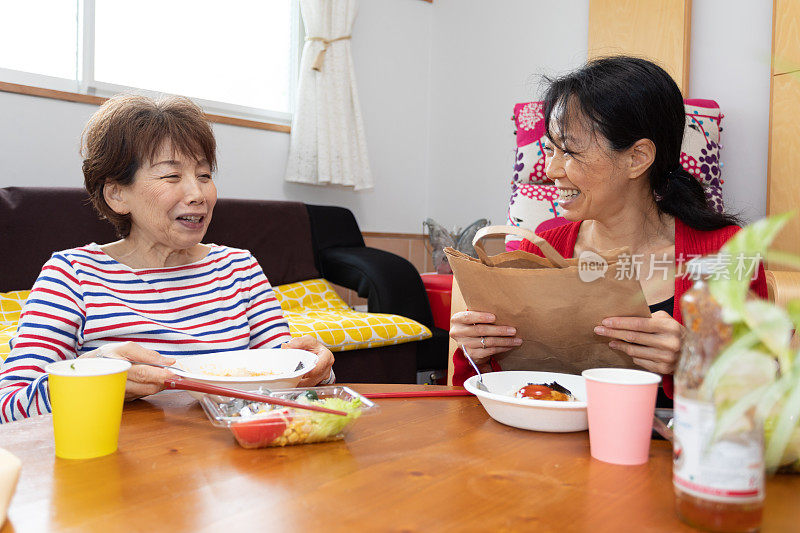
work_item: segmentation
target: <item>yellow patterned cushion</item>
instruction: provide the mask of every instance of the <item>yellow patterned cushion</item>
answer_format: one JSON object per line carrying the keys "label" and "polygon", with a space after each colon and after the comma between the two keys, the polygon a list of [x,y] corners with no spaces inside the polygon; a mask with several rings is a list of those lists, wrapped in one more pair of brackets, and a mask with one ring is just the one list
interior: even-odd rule
{"label": "yellow patterned cushion", "polygon": [[22,291],[15,291],[4,293],[0,293],[0,324],[7,325],[12,323],[15,325],[19,320],[21,311],[24,304],[30,293],[29,289]]}
{"label": "yellow patterned cushion", "polygon": [[0,361],[4,361],[10,352],[10,348],[9,343],[11,339],[12,339],[17,328],[16,324],[14,325],[4,325],[0,324]]}
{"label": "yellow patterned cushion", "polygon": [[358,312],[350,309],[325,279],[315,279],[273,287],[288,322],[291,334],[297,336],[308,334],[315,336],[333,351],[342,351],[398,344],[432,337],[429,329],[415,321],[398,315]]}
{"label": "yellow patterned cushion", "polygon": [[[289,324],[291,335],[298,336],[309,334],[315,336],[333,351],[342,351],[391,345],[429,338],[431,334],[428,328],[411,319],[397,315],[359,312],[351,310],[325,279],[315,279],[273,287]],[[0,361],[5,359],[10,351],[9,342],[14,336],[22,307],[31,291],[15,291],[0,294]]]}
{"label": "yellow patterned cushion", "polygon": [[9,342],[13,337],[16,330],[22,308],[31,291],[26,290],[24,291],[14,291],[6,293],[0,293],[0,361],[5,359],[10,351]]}

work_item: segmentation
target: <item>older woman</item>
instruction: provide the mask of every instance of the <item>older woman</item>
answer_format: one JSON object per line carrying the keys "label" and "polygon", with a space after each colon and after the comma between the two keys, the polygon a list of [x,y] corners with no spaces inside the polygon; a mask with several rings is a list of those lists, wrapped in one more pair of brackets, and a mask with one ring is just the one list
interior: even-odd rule
{"label": "older woman", "polygon": [[[216,162],[214,135],[200,108],[186,98],[172,97],[156,101],[140,96],[118,96],[107,101],[91,119],[83,133],[83,168],[86,189],[98,213],[114,225],[121,239],[108,244],[94,244],[54,253],[42,269],[24,309],[10,354],[0,370],[0,413],[3,422],[51,411],[43,366],[53,361],[102,355],[146,363],[173,364],[177,357],[220,351],[284,346],[309,350],[319,355],[317,366],[302,378],[301,387],[333,381],[333,354],[312,337],[292,338],[272,289],[259,264],[249,251],[202,243],[218,196],[212,176]],[[136,364],[129,370],[125,398],[132,399],[161,391],[170,371]]]}
{"label": "older woman", "polygon": [[[625,353],[640,367],[666,375],[674,372],[684,333],[678,304],[690,281],[675,276],[676,261],[717,251],[739,228],[737,218],[716,212],[707,205],[703,187],[681,167],[679,158],[685,122],[682,94],[672,78],[661,68],[647,60],[630,57],[612,57],[592,61],[584,67],[550,83],[544,99],[546,130],[546,174],[560,190],[559,206],[570,223],[544,232],[540,235],[565,257],[577,256],[584,251],[602,251],[626,246],[641,260],[640,283],[652,314],[651,318],[609,317],[593,328],[595,333],[608,338],[610,347]],[[471,310],[452,315],[450,335],[477,362],[491,370],[494,357],[522,344],[513,327],[496,324],[492,313]],[[472,374],[460,351],[456,354],[454,381],[459,384]],[[766,285],[762,267],[752,289],[766,299]],[[537,247],[526,240],[521,249],[541,255]],[[667,276],[659,273],[665,263],[672,266]],[[672,383],[665,379],[665,389],[668,393]]]}

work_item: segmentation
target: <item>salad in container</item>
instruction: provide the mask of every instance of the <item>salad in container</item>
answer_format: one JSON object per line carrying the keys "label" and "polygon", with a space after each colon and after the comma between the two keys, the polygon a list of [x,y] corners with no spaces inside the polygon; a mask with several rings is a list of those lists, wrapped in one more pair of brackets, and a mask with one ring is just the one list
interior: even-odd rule
{"label": "salad in container", "polygon": [[346,416],[337,415],[240,399],[234,399],[206,394],[201,400],[201,405],[214,426],[229,428],[238,444],[245,448],[262,448],[332,441],[343,439],[346,432],[361,415],[376,413],[379,409],[376,404],[348,387],[333,385],[310,388],[299,388],[260,392],[274,397],[311,405],[315,405],[347,412]]}

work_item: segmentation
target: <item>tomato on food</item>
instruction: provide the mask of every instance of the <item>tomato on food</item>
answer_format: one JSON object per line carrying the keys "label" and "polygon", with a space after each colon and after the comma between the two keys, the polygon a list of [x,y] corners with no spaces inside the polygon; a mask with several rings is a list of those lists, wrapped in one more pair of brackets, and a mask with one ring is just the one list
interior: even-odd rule
{"label": "tomato on food", "polygon": [[270,443],[283,434],[291,420],[290,416],[284,412],[277,412],[267,417],[262,417],[233,424],[230,428],[240,445],[247,448],[254,448],[264,446]]}
{"label": "tomato on food", "polygon": [[569,401],[569,396],[546,385],[534,384],[528,384],[520,389],[515,395],[515,397],[539,400],[558,401]]}
{"label": "tomato on food", "polygon": [[533,398],[538,399],[549,398],[553,390],[549,387],[541,385],[530,384],[520,389],[520,395],[523,397]]}

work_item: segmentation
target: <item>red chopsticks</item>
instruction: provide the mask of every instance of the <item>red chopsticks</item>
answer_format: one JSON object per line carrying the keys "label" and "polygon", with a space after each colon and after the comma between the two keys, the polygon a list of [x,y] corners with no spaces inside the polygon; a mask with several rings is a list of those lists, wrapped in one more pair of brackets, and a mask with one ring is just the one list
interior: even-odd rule
{"label": "red chopsticks", "polygon": [[335,410],[316,405],[304,404],[288,400],[279,399],[271,396],[202,383],[175,376],[175,377],[166,378],[164,382],[166,388],[178,389],[197,392],[214,394],[227,397],[239,398],[271,404],[338,415],[343,416],[347,415],[346,411]]}
{"label": "red chopsticks", "polygon": [[362,396],[370,399],[393,398],[405,398],[428,397],[444,397],[467,396],[472,396],[472,393],[465,390],[425,390],[421,391],[406,391],[375,393],[362,393]]}

